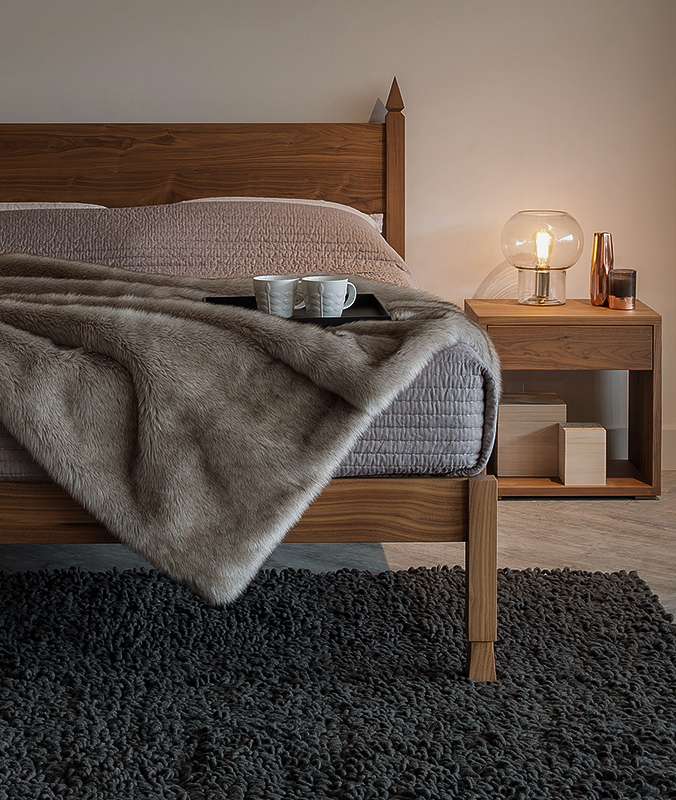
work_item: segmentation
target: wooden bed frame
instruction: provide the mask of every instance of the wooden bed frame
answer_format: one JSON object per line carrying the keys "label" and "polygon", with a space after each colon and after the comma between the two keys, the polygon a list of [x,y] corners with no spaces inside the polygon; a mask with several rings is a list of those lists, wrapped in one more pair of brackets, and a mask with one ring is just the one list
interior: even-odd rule
{"label": "wooden bed frame", "polygon": [[[346,203],[368,213],[384,213],[384,235],[393,248],[404,257],[405,227],[404,162],[404,104],[395,78],[386,105],[385,123],[331,124],[0,124],[0,201],[58,201],[97,203],[112,207],[160,204],[211,196],[297,197]],[[330,483],[284,540],[290,542],[325,542],[462,541],[466,543],[468,676],[474,680],[495,680],[493,643],[496,637],[497,595],[497,480],[483,474],[473,478],[341,478]],[[118,541],[55,483],[0,483],[0,543],[85,543]]]}

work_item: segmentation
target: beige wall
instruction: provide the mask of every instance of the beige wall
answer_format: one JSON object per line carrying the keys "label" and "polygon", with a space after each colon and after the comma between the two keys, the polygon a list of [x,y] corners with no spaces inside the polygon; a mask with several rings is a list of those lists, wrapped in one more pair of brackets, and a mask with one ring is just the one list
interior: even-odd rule
{"label": "beige wall", "polygon": [[511,274],[501,270],[500,229],[510,215],[525,206],[568,209],[581,223],[587,239],[582,259],[569,273],[569,296],[587,296],[590,243],[594,230],[613,232],[618,266],[637,268],[640,297],[665,316],[665,465],[676,469],[676,260],[673,244],[676,212],[676,1],[668,0],[338,0],[68,0],[3,0],[0,17],[0,121],[360,121],[368,119],[376,96],[384,98],[393,75],[398,75],[408,118],[408,259],[422,286],[458,303],[481,289],[495,294]]}

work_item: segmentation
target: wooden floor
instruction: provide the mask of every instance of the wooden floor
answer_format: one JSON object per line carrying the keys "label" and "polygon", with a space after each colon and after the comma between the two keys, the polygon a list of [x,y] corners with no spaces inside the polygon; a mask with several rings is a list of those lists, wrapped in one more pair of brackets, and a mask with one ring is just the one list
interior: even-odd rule
{"label": "wooden floor", "polygon": [[[636,570],[658,596],[666,610],[676,616],[676,471],[663,472],[663,495],[657,500],[597,499],[501,500],[498,509],[499,566],[520,569],[531,567],[576,569],[607,572]],[[463,544],[315,544],[282,544],[268,562],[266,568],[296,567],[321,572],[347,567],[375,571],[406,569],[411,566],[464,565]],[[18,571],[79,566],[95,570],[143,566],[147,563],[120,545],[94,545],[38,546],[0,545],[0,570]]]}

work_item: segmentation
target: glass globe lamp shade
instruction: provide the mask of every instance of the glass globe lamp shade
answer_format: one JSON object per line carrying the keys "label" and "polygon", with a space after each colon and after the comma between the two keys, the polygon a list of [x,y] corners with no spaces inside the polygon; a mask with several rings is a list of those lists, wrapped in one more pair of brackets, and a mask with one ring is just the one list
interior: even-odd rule
{"label": "glass globe lamp shade", "polygon": [[583,232],[578,222],[567,212],[550,210],[525,210],[515,214],[506,222],[501,235],[501,247],[508,262],[518,270],[518,300],[520,304],[537,305],[560,305],[566,302],[565,286],[566,270],[577,262],[581,254],[584,242]]}

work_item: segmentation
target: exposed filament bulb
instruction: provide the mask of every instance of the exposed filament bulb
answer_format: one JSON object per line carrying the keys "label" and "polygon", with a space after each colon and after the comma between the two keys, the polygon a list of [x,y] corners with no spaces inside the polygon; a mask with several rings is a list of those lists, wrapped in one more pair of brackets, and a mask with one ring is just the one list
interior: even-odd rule
{"label": "exposed filament bulb", "polygon": [[553,235],[548,230],[538,230],[533,235],[533,245],[538,269],[547,269],[549,268],[554,239]]}
{"label": "exposed filament bulb", "polygon": [[538,230],[533,235],[533,240],[534,252],[536,259],[536,278],[535,297],[537,303],[544,304],[548,298],[550,291],[550,275],[549,268],[554,239],[553,235],[548,230]]}

